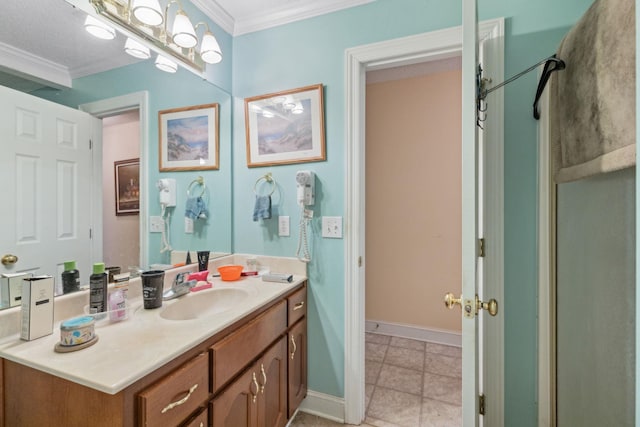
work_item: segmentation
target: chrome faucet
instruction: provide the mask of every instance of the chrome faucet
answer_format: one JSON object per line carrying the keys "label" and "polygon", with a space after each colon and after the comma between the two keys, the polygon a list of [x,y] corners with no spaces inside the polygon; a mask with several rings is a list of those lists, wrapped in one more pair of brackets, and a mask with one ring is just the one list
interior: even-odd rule
{"label": "chrome faucet", "polygon": [[190,292],[190,289],[197,284],[196,280],[185,281],[185,280],[189,273],[187,271],[182,273],[178,273],[172,285],[172,287],[163,293],[163,300],[167,301],[172,299],[177,298]]}

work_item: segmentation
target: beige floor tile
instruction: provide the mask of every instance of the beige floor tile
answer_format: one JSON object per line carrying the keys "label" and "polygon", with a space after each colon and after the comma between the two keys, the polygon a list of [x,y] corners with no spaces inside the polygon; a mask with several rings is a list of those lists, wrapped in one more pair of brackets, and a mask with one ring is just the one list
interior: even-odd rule
{"label": "beige floor tile", "polygon": [[376,384],[379,376],[382,365],[383,363],[370,360],[365,360],[365,384],[369,384],[374,385]]}
{"label": "beige floor tile", "polygon": [[[315,415],[310,414],[300,411],[298,411],[294,418],[288,425],[290,427],[335,427],[340,426],[344,427],[353,426],[352,424],[345,424],[326,419]],[[361,423],[359,427],[374,427],[370,425],[365,423]]]}
{"label": "beige floor tile", "polygon": [[425,342],[411,339],[396,337],[392,337],[389,344],[392,346],[412,349],[414,350],[425,351]]}
{"label": "beige floor tile", "polygon": [[433,374],[425,371],[424,375],[423,396],[432,399],[455,405],[461,405],[461,390],[462,386],[460,378],[456,378]]}
{"label": "beige floor tile", "polygon": [[383,362],[388,346],[386,345],[367,342],[365,345],[365,359],[378,362]]}
{"label": "beige floor tile", "polygon": [[418,396],[377,386],[374,390],[368,410],[367,417],[375,420],[380,420],[400,426],[405,427],[414,427],[419,425],[422,398]]}
{"label": "beige floor tile", "polygon": [[369,425],[373,427],[405,427],[393,423],[380,420],[367,416],[365,419],[365,424],[362,425]]}
{"label": "beige floor tile", "polygon": [[447,356],[456,357],[462,357],[462,351],[461,347],[451,346],[432,343],[426,342],[426,351],[428,352],[442,354]]}
{"label": "beige floor tile", "polygon": [[391,340],[392,337],[387,335],[380,334],[374,333],[365,333],[365,342],[369,342],[379,344],[383,344],[388,345]]}
{"label": "beige floor tile", "polygon": [[462,425],[462,410],[461,406],[452,405],[445,403],[425,398],[423,401],[422,412],[420,427],[458,427]]}
{"label": "beige floor tile", "polygon": [[460,378],[462,377],[462,370],[461,372],[462,365],[461,358],[457,357],[450,357],[445,355],[434,353],[425,353],[425,371],[441,375]]}
{"label": "beige floor tile", "polygon": [[422,395],[423,380],[421,371],[412,370],[388,364],[383,364],[376,385],[386,388],[418,395]]}
{"label": "beige floor tile", "polygon": [[424,369],[424,352],[400,347],[392,347],[390,346],[387,351],[384,361],[386,363],[410,369],[421,371]]}
{"label": "beige floor tile", "polygon": [[365,384],[365,413],[368,408],[370,401],[372,395],[374,390],[375,386],[371,384]]}

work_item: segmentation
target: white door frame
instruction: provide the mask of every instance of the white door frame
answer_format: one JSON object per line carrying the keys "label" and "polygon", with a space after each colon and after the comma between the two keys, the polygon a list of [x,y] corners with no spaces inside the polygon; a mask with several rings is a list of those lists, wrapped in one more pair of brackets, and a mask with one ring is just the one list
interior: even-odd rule
{"label": "white door frame", "polygon": [[541,113],[538,128],[538,193],[537,197],[538,211],[538,386],[538,426],[543,427],[554,427],[556,423],[556,372],[555,368],[556,338],[556,302],[555,263],[556,187],[552,178],[550,153],[549,122],[549,85],[540,98],[540,109]]}
{"label": "white door frame", "polygon": [[[345,271],[345,423],[359,424],[364,418],[365,412],[364,362],[365,308],[365,194],[365,111],[366,71],[381,69],[447,58],[462,55],[462,26],[347,49],[345,53],[346,71],[346,147],[346,180],[345,203],[346,232]],[[487,199],[489,209],[496,214],[487,216],[488,224],[486,237],[497,256],[485,259],[485,270],[496,275],[491,285],[497,290],[490,296],[502,302],[503,276],[504,269],[503,260],[503,110],[502,91],[492,94],[489,115],[490,127],[496,131],[490,136],[495,139],[488,157],[495,161],[492,168],[487,170],[486,185],[496,189],[496,196]],[[503,390],[504,364],[503,319],[501,315],[494,342],[489,350],[494,357],[486,359],[492,384],[491,390],[484,390],[493,397],[487,400],[487,411],[494,416],[490,425],[503,426]],[[479,40],[494,40],[495,53],[488,56],[489,63],[484,68],[491,68],[493,74],[487,76],[498,82],[503,81],[504,41],[504,18],[478,23]]]}
{"label": "white door frame", "polygon": [[[148,193],[148,164],[149,160],[148,127],[148,91],[141,91],[133,93],[80,105],[79,109],[99,118],[111,116],[135,109],[139,110],[140,169],[140,189],[139,212],[140,224],[139,231],[140,249],[139,266],[148,266],[148,223],[147,219]],[[100,245],[100,248],[94,247],[94,253],[102,253],[102,214],[101,209],[93,212],[94,233],[99,233],[98,238],[92,240],[92,245]],[[92,185],[95,194],[102,196],[102,174],[94,175],[94,181]],[[94,170],[102,170],[101,156],[94,156]],[[95,206],[101,206],[102,201],[94,200]],[[101,150],[101,136],[99,137],[100,145],[93,150]]]}

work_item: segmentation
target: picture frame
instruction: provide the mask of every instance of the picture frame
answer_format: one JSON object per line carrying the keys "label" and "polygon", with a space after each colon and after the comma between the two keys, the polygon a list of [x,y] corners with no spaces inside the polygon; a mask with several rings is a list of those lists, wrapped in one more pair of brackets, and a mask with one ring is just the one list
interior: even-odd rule
{"label": "picture frame", "polygon": [[139,158],[131,159],[116,161],[114,163],[115,202],[115,212],[116,216],[129,215],[138,215],[140,203],[139,194]]}
{"label": "picture frame", "polygon": [[313,85],[249,98],[245,98],[245,116],[247,167],[254,167],[322,161],[326,160],[324,117],[323,84]]}
{"label": "picture frame", "polygon": [[213,103],[158,111],[159,133],[159,172],[206,170],[219,170],[219,103]]}

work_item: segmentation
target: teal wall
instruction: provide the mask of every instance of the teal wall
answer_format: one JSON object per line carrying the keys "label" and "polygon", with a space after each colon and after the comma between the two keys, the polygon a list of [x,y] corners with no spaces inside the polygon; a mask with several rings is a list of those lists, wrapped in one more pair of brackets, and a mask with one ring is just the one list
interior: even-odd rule
{"label": "teal wall", "polygon": [[[295,252],[295,233],[289,238],[277,238],[277,224],[258,224],[251,221],[251,188],[259,175],[271,170],[282,187],[283,199],[277,206],[280,214],[290,215],[294,225],[299,217],[294,198],[294,174],[297,169],[309,168],[316,172],[321,196],[314,215],[345,215],[345,73],[344,50],[351,47],[458,25],[461,21],[461,2],[442,2],[419,0],[378,0],[370,4],[234,38],[233,90],[234,100],[234,249],[238,252],[264,253],[292,256]],[[505,299],[503,303],[505,319],[505,425],[537,426],[537,332],[536,177],[537,169],[536,124],[531,111],[537,83],[534,72],[505,88]],[[327,162],[252,169],[245,165],[243,98],[316,83],[325,84],[325,102]],[[344,394],[344,240],[320,239],[317,219],[314,224],[313,260],[309,267],[310,284],[309,345],[309,386],[312,390],[338,396]],[[589,6],[592,0],[552,1],[480,1],[479,16],[480,20],[506,17],[505,60],[505,76],[510,76],[554,53],[562,37]]]}

